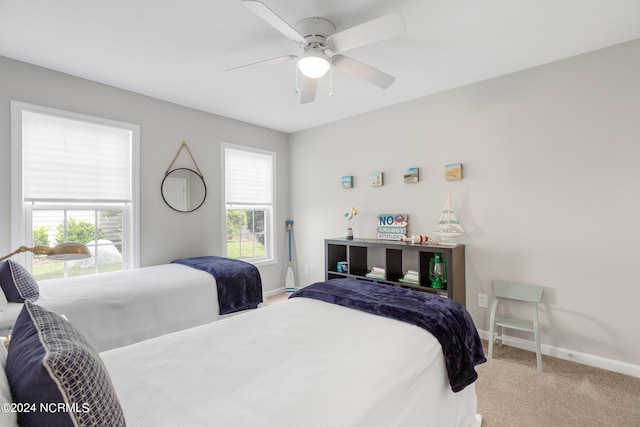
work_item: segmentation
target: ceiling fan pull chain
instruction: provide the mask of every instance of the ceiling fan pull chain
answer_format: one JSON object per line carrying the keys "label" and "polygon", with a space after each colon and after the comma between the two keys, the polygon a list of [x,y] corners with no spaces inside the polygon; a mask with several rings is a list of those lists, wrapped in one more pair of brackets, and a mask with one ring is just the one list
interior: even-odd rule
{"label": "ceiling fan pull chain", "polygon": [[333,67],[331,67],[329,71],[330,87],[329,92],[329,96],[332,97],[333,95],[333,84],[332,71]]}
{"label": "ceiling fan pull chain", "polygon": [[298,76],[298,68],[296,65],[295,70],[295,93],[299,93]]}

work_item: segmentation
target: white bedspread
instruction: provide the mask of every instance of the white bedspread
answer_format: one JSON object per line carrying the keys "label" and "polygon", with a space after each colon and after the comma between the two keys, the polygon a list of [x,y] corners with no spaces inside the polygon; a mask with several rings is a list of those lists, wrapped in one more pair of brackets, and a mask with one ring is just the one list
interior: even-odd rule
{"label": "white bedspread", "polygon": [[[220,318],[215,278],[208,273],[178,264],[166,264],[157,266],[85,276],[39,281],[40,296],[36,303],[41,306],[66,317],[91,343],[97,351],[104,351],[168,333],[215,321]],[[9,303],[3,315],[12,325],[23,304]]]}
{"label": "white bedspread", "polygon": [[442,352],[438,341],[425,330],[405,323],[310,299],[297,298],[239,316],[101,353],[118,394],[129,427],[197,426],[220,427],[334,427],[346,426],[379,427],[477,426],[475,389],[473,384],[458,393],[453,393],[448,383]]}

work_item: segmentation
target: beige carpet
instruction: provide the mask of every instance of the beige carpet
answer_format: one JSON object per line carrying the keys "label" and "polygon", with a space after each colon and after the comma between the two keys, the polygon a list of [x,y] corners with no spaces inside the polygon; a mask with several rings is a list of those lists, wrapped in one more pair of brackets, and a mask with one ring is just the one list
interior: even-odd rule
{"label": "beige carpet", "polygon": [[640,427],[640,379],[586,366],[573,362],[543,356],[543,373],[537,373],[534,353],[506,346],[494,347],[494,358],[476,368],[479,378],[476,384],[478,399],[478,411],[483,417],[482,427],[570,427],[574,426],[613,427]]}
{"label": "beige carpet", "polygon": [[[482,427],[640,427],[640,378],[631,377],[543,355],[543,373],[537,373],[534,353],[507,346],[494,347],[494,359],[476,367],[479,377],[476,386],[478,401],[478,411],[483,417]],[[268,299],[271,304],[286,300],[287,296],[282,294]]]}

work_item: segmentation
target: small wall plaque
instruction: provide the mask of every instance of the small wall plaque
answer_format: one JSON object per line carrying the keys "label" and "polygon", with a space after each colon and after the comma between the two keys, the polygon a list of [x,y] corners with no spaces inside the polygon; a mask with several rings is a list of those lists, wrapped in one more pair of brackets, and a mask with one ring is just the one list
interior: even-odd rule
{"label": "small wall plaque", "polygon": [[419,180],[419,168],[415,167],[413,167],[407,169],[404,175],[404,182],[407,183],[417,183]]}
{"label": "small wall plaque", "polygon": [[341,185],[343,189],[351,189],[353,186],[353,176],[342,176],[341,179]]}
{"label": "small wall plaque", "polygon": [[371,186],[382,186],[383,184],[383,172],[372,172],[370,175]]}
{"label": "small wall plaque", "polygon": [[448,180],[459,180],[463,179],[463,174],[462,163],[454,163],[456,164],[451,164],[445,165],[445,179]]}

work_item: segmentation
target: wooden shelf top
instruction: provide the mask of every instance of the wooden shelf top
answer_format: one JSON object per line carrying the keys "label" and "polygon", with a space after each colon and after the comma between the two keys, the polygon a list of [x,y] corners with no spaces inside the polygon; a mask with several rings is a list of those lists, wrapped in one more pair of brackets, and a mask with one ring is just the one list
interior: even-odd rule
{"label": "wooden shelf top", "polygon": [[464,246],[463,244],[450,244],[452,245],[432,243],[424,244],[416,244],[409,242],[368,238],[356,238],[349,240],[343,237],[326,239],[327,243],[343,244],[347,245],[349,244],[365,246],[397,246],[405,248],[434,248],[449,249]]}

